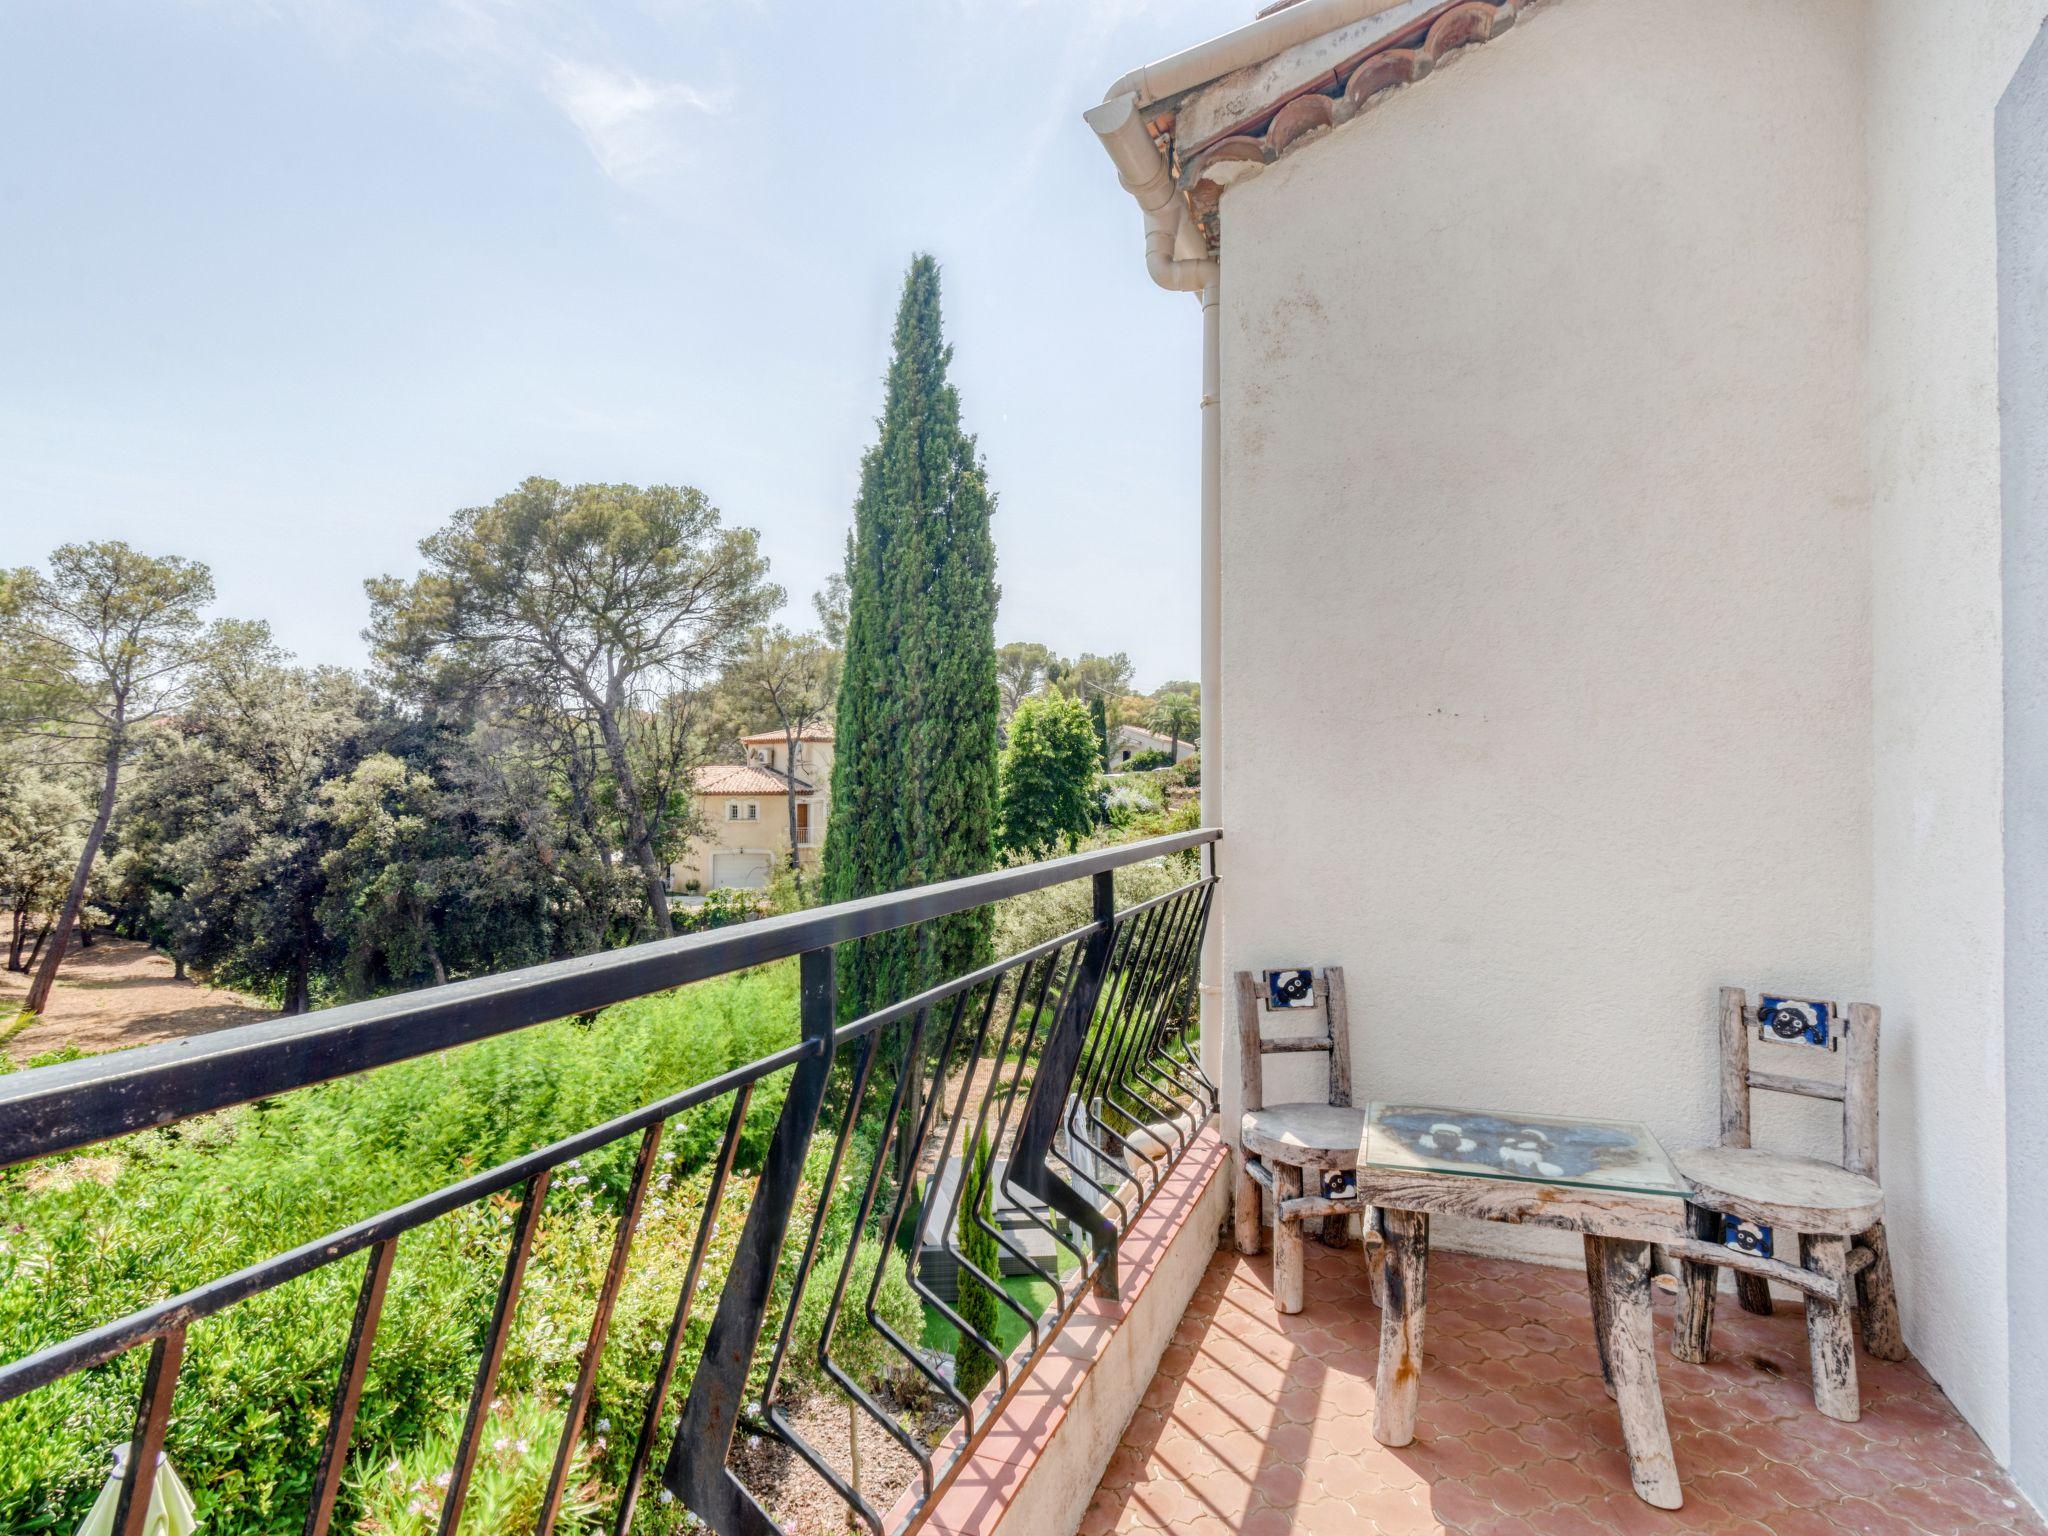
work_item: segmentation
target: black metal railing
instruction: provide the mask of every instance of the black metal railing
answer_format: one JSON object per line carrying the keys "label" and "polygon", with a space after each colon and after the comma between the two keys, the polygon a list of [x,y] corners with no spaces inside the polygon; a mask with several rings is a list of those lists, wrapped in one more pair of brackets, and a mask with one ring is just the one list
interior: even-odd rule
{"label": "black metal railing", "polygon": [[[680,1115],[724,1103],[727,1116],[667,1334],[645,1388],[633,1453],[604,1523],[620,1536],[631,1530],[673,1398],[683,1395],[661,1477],[668,1494],[725,1536],[784,1529],[732,1462],[738,1432],[787,1448],[876,1536],[888,1530],[893,1494],[862,1488],[845,1455],[814,1444],[781,1400],[799,1312],[814,1288],[825,1288],[825,1319],[814,1346],[817,1377],[915,1462],[895,1528],[914,1529],[1091,1288],[1117,1293],[1117,1244],[1217,1105],[1193,1045],[1195,976],[1215,886],[1215,830],[1201,830],[761,921],[724,930],[0,1077],[0,1168],[773,961],[799,956],[801,1038],[788,1048],[0,1367],[0,1405],[149,1347],[113,1530],[140,1536],[192,1325],[312,1271],[367,1253],[301,1530],[323,1536],[333,1521],[400,1237],[453,1212],[500,1196],[517,1201],[502,1271],[438,1511],[438,1531],[457,1532],[552,1177],[563,1165],[637,1135],[637,1155],[590,1319],[536,1529],[555,1530],[666,1127]],[[879,934],[1084,878],[1092,883],[1091,915],[1071,930],[848,1023],[838,1019],[836,953]],[[785,1093],[694,1372],[676,1380],[722,1207],[735,1192],[736,1156],[756,1086],[787,1071]],[[979,1396],[965,1391],[945,1362],[891,1324],[877,1300],[892,1265],[994,1375]],[[1024,1342],[1008,1351],[922,1268],[920,1244],[1009,1313]],[[1119,910],[1116,871],[1209,846],[1209,870]],[[1003,1153],[1001,1224],[970,1188],[973,1149],[984,1141]],[[871,1330],[891,1359],[887,1371],[851,1369],[833,1349],[849,1323]],[[910,1413],[886,1399],[881,1382],[921,1383],[937,1411]],[[1005,1272],[1036,1278],[1053,1299],[1037,1312],[1006,1289]],[[828,1264],[824,1233],[834,1215],[853,1235]]]}

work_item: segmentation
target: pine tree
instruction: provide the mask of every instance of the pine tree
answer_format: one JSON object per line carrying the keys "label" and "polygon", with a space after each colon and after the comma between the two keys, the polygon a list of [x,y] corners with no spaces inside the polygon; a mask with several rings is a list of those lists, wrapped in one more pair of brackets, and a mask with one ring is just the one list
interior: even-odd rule
{"label": "pine tree", "polygon": [[[993,864],[999,696],[993,628],[997,596],[990,518],[993,503],[973,438],[961,430],[958,396],[946,377],[951,355],[941,333],[939,268],[922,254],[911,262],[899,307],[878,440],[865,455],[846,563],[848,606],[846,645],[836,721],[837,746],[822,880],[827,900],[840,901],[986,871]],[[987,961],[992,915],[980,910],[840,947],[839,994],[846,1015],[862,1014]]]}
{"label": "pine tree", "polygon": [[1095,779],[1101,768],[1101,744],[1088,710],[1077,700],[1068,700],[1056,688],[1051,694],[1026,700],[1011,718],[1008,743],[999,765],[999,838],[1006,851],[1034,858],[1051,857],[1063,844],[1070,850],[1093,829],[1095,818]]}

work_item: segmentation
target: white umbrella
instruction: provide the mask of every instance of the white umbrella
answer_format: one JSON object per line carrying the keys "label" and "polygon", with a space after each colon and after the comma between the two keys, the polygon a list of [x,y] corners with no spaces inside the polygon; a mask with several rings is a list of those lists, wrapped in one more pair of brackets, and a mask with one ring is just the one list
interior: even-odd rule
{"label": "white umbrella", "polygon": [[[197,1527],[192,1496],[161,1452],[143,1529],[143,1536],[191,1536]],[[114,1447],[112,1474],[75,1536],[112,1536],[129,1446]]]}

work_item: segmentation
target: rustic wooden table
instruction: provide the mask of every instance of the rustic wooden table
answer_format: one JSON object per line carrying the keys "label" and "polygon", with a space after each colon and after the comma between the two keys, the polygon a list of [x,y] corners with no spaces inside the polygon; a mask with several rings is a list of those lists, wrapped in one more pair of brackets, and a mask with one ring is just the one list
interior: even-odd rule
{"label": "rustic wooden table", "polygon": [[1438,1213],[1581,1233],[1601,1369],[1618,1406],[1635,1492],[1649,1504],[1675,1510],[1683,1499],[1657,1379],[1651,1309],[1652,1245],[1687,1239],[1687,1185],[1646,1127],[1637,1124],[1374,1102],[1369,1112],[1357,1168],[1357,1192],[1384,1238],[1382,1327],[1374,1423],[1375,1439],[1398,1448],[1413,1439],[1421,1381],[1430,1217]]}

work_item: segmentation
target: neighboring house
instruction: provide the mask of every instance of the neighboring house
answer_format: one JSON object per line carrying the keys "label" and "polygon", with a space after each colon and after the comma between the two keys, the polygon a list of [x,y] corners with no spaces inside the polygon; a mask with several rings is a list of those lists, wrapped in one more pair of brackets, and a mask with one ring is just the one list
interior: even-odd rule
{"label": "neighboring house", "polygon": [[1120,725],[1112,734],[1109,758],[1111,770],[1119,768],[1135,756],[1148,752],[1157,752],[1177,762],[1192,752],[1191,744],[1184,740],[1176,745],[1170,737],[1135,725]]}
{"label": "neighboring house", "polygon": [[806,868],[815,867],[821,855],[829,806],[834,740],[829,724],[808,728],[798,742],[794,764],[787,762],[788,740],[781,730],[757,733],[741,738],[747,761],[706,765],[695,772],[695,797],[705,831],[669,869],[669,887],[674,893],[715,888],[764,889],[777,868],[788,865],[791,847],[790,796],[795,796],[797,850]]}
{"label": "neighboring house", "polygon": [[[1347,966],[1359,1097],[1641,1118],[1675,1148],[1716,1140],[1715,986],[1875,1001],[1883,1007],[1882,1180],[1909,1346],[2035,1498],[2048,1498],[2048,1221],[2048,628],[2048,0],[1305,0],[1124,76],[1087,116],[1145,217],[1144,265],[1159,286],[1201,295],[1204,818],[1227,836],[1201,1043],[1234,1127],[1237,1066],[1223,1059],[1223,978],[1240,967]],[[1820,1111],[1770,1127],[1777,1143],[1822,1152],[1837,1128]],[[1443,1238],[1533,1249],[1536,1239],[1495,1226]],[[1130,354],[1132,389],[1159,389],[1154,357]]]}

